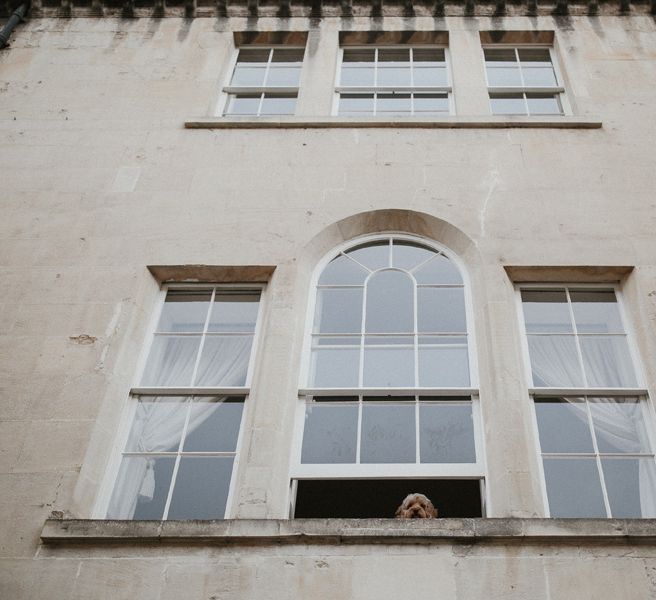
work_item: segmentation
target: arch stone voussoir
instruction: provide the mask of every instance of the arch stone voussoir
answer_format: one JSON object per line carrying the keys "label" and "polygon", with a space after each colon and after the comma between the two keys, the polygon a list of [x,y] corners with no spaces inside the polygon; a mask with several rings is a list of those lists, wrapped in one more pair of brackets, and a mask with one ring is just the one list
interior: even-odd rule
{"label": "arch stone voussoir", "polygon": [[403,209],[383,209],[358,213],[344,218],[328,226],[312,238],[304,247],[303,258],[314,264],[338,245],[367,235],[389,233],[402,233],[422,237],[440,244],[451,250],[470,268],[480,264],[480,255],[475,243],[467,234],[450,223],[427,213]]}

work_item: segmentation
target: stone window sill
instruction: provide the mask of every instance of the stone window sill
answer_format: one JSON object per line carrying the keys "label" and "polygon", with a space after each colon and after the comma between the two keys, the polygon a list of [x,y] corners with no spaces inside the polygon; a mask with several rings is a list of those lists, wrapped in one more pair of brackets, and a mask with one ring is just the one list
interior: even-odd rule
{"label": "stone window sill", "polygon": [[185,121],[185,128],[192,129],[266,129],[309,128],[410,128],[447,129],[453,128],[472,129],[542,128],[559,129],[598,129],[602,127],[602,123],[599,119],[568,116],[539,117],[517,116],[490,116],[474,117],[454,116],[430,118],[407,117],[394,119],[375,117],[354,118],[350,117],[295,117],[199,117]]}
{"label": "stone window sill", "polygon": [[105,544],[114,543],[133,545],[148,543],[171,544],[183,543],[236,546],[241,545],[320,544],[421,544],[494,542],[505,543],[529,543],[537,541],[552,543],[656,543],[656,519],[533,519],[493,518],[489,519],[447,519],[425,520],[371,519],[232,520],[212,521],[140,521],[57,519],[47,519],[41,534],[42,543],[54,545]]}

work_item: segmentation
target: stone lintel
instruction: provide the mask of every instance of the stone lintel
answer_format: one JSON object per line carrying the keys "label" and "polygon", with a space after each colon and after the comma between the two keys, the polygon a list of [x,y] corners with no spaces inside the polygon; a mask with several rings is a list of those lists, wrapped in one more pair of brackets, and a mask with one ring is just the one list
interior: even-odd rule
{"label": "stone lintel", "polygon": [[159,283],[193,282],[212,283],[264,283],[268,282],[276,267],[272,265],[150,265],[146,267]]}
{"label": "stone lintel", "polygon": [[506,265],[504,267],[510,279],[516,283],[616,283],[623,280],[633,270],[633,266],[583,266],[571,265],[549,266],[516,266]]}

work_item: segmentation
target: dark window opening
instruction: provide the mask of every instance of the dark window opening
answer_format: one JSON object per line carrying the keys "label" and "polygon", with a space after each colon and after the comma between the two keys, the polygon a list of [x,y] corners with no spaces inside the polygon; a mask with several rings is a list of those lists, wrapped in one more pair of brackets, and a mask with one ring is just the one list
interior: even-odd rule
{"label": "dark window opening", "polygon": [[294,518],[394,518],[396,510],[409,493],[421,493],[427,496],[437,509],[439,518],[462,518],[482,516],[482,480],[415,479],[385,480],[366,479],[362,480],[298,480]]}

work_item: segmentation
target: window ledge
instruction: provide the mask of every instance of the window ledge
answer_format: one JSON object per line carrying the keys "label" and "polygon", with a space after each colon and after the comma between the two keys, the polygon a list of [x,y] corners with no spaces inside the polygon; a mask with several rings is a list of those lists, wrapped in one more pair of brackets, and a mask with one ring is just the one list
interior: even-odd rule
{"label": "window ledge", "polygon": [[212,521],[133,521],[66,519],[47,519],[41,533],[42,543],[61,545],[91,544],[102,545],[113,543],[132,545],[148,543],[168,544],[181,543],[223,545],[333,544],[416,544],[494,542],[531,542],[540,541],[554,543],[572,542],[579,543],[656,543],[656,519],[530,519],[496,518],[492,519],[446,519],[424,520],[371,519],[232,520]]}
{"label": "window ledge", "polygon": [[486,116],[476,117],[454,116],[431,118],[407,117],[393,119],[378,117],[355,118],[351,117],[295,117],[200,117],[185,121],[185,128],[192,129],[275,129],[298,128],[465,128],[495,129],[506,128],[545,128],[568,129],[598,129],[602,127],[602,123],[599,119],[568,116],[539,117],[517,116]]}

